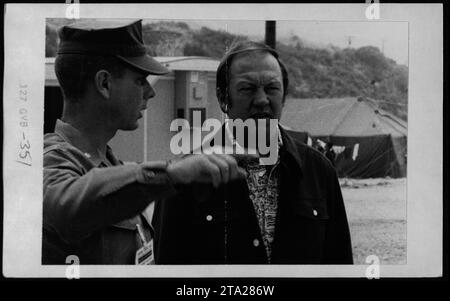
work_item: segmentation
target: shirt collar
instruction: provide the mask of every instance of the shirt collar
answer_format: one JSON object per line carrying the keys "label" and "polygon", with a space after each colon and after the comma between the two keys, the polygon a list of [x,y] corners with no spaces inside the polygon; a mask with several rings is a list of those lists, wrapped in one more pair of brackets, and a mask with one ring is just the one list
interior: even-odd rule
{"label": "shirt collar", "polygon": [[55,126],[55,133],[61,136],[64,140],[80,150],[84,155],[88,159],[93,162],[95,166],[99,166],[102,164],[108,166],[108,157],[113,164],[118,160],[114,156],[109,146],[106,147],[106,153],[104,157],[99,150],[77,129],[68,123],[58,119]]}
{"label": "shirt collar", "polygon": [[[228,120],[226,120],[224,126],[226,135],[226,139],[227,139],[232,142],[232,145],[235,145],[237,150],[238,149],[243,150],[243,147],[238,144],[228,126]],[[283,140],[280,131],[279,124],[278,124],[277,128],[278,142],[278,146],[277,144],[278,150],[278,160],[279,158],[279,151],[280,149],[283,145]]]}

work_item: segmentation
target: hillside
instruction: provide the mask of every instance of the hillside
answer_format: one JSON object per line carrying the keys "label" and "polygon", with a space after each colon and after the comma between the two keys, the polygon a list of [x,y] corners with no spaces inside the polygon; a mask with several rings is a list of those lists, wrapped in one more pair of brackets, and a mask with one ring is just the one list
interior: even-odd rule
{"label": "hillside", "polygon": [[[295,98],[330,98],[352,96],[367,96],[378,100],[380,107],[406,120],[407,116],[408,66],[399,65],[395,61],[384,56],[378,48],[370,46],[358,48],[341,48],[335,47],[321,48],[313,47],[302,41],[299,37],[294,36],[289,39],[278,42],[277,47],[281,58],[288,68],[290,79],[289,96]],[[156,56],[207,56],[220,59],[229,45],[236,40],[248,39],[247,37],[231,34],[227,32],[214,30],[204,27],[194,30],[187,24],[183,22],[163,22],[143,24],[143,37],[151,55]],[[57,40],[56,28],[66,22],[56,19],[50,19],[47,25],[46,32],[46,56],[55,56]]]}

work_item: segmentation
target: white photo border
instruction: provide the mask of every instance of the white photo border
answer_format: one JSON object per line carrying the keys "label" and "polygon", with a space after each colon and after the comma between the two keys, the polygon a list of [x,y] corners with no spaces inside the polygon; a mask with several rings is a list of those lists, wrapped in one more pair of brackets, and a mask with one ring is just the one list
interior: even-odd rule
{"label": "white photo border", "polygon": [[[407,189],[407,265],[380,265],[380,277],[437,277],[442,275],[443,241],[443,152],[443,4],[380,4],[380,20],[368,20],[365,13],[369,4],[79,4],[80,18],[115,18],[193,20],[262,20],[398,22],[409,22],[408,152]],[[42,228],[42,157],[44,115],[45,54],[45,30],[46,18],[65,18],[68,4],[7,4],[5,8],[5,26],[4,33],[5,45],[4,82],[4,148],[3,165],[4,179],[3,276],[8,277],[66,277],[67,265],[49,266],[41,264]],[[238,265],[169,266],[165,265],[141,266],[80,265],[80,277],[253,277],[257,278],[280,277],[365,277],[368,265]],[[23,150],[29,150],[28,156]]]}

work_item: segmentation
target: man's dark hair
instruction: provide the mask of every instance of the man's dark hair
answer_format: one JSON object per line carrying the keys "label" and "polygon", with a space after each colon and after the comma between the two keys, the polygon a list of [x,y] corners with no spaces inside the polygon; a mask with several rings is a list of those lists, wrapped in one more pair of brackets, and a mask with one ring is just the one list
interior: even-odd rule
{"label": "man's dark hair", "polygon": [[[252,41],[240,41],[230,46],[230,48],[222,59],[217,70],[216,79],[216,86],[218,91],[223,97],[227,97],[228,93],[228,88],[230,67],[233,59],[238,54],[246,52],[253,51],[265,52],[270,54],[276,58],[280,67],[282,75],[283,87],[284,92],[283,99],[283,103],[286,97],[289,83],[287,70],[286,68],[280,59],[278,53],[274,49],[263,43],[256,42]],[[219,99],[219,101],[224,101],[228,102],[228,99]]]}
{"label": "man's dark hair", "polygon": [[84,96],[86,91],[88,82],[92,80],[97,72],[103,69],[108,71],[113,75],[119,77],[123,76],[126,68],[125,64],[115,57],[113,56],[90,55],[76,54],[63,54],[56,57],[54,66],[56,75],[65,100],[74,102]]}

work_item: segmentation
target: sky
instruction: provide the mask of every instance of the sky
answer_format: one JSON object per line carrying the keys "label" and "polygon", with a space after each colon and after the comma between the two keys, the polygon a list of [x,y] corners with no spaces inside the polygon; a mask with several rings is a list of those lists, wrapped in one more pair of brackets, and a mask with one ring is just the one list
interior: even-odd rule
{"label": "sky", "polygon": [[[376,46],[382,50],[384,55],[394,60],[400,64],[408,65],[408,22],[364,22],[322,21],[318,22],[310,21],[277,21],[276,25],[277,39],[283,40],[295,35],[302,39],[308,44],[315,46],[326,46],[330,44],[341,48],[348,47]],[[264,39],[265,26],[264,21],[236,21],[196,20],[194,21],[184,21],[192,28],[197,29],[203,26],[218,30],[224,30],[231,33],[247,35],[253,38]]]}

